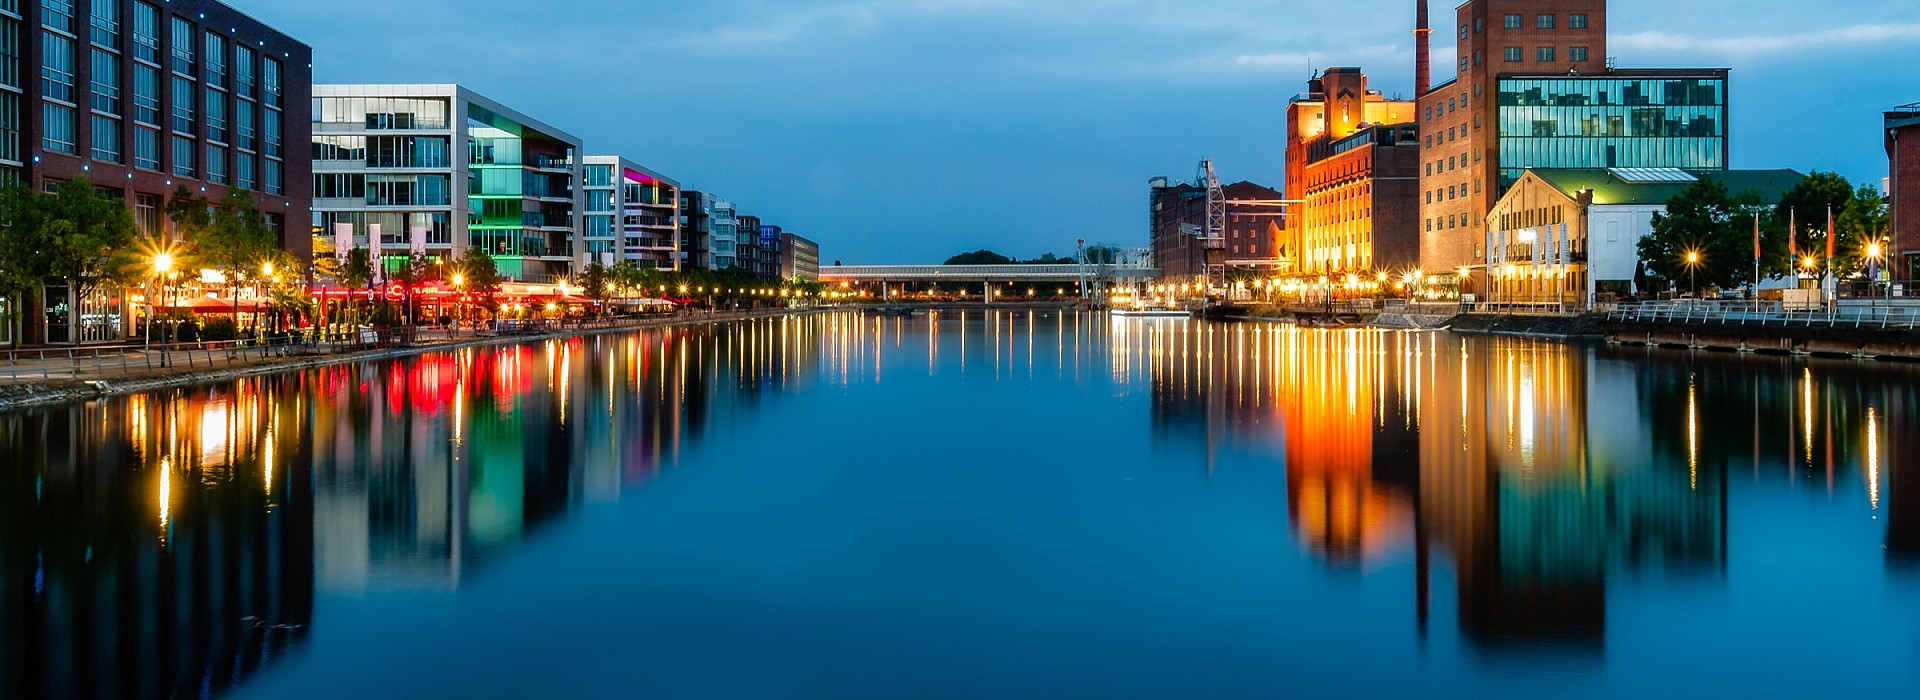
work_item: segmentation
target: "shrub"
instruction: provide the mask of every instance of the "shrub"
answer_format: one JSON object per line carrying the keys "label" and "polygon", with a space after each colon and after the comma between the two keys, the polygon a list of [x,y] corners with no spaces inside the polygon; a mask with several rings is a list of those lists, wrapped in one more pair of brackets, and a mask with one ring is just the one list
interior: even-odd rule
{"label": "shrub", "polygon": [[236,324],[232,318],[220,317],[206,322],[200,332],[201,339],[209,341],[228,341],[233,340],[238,336]]}

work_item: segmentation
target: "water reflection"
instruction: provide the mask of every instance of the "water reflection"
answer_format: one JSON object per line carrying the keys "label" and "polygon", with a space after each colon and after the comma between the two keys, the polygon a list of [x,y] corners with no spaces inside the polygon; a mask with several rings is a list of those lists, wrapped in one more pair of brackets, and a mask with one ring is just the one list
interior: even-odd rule
{"label": "water reflection", "polygon": [[[1146,494],[1097,486],[1114,472],[1163,476],[1168,509],[1194,506],[1174,496],[1188,483],[1248,489],[1247,473],[1273,477],[1273,498],[1207,500],[1206,508],[1271,511],[1274,525],[1252,536],[1278,545],[1317,575],[1357,591],[1385,579],[1391,600],[1364,599],[1356,606],[1400,612],[1367,635],[1500,661],[1548,659],[1601,668],[1623,632],[1621,607],[1646,609],[1649,590],[1687,590],[1714,600],[1732,596],[1738,528],[1774,518],[1839,550],[1865,551],[1897,576],[1920,576],[1920,454],[1909,426],[1920,416],[1920,372],[1911,366],[1621,350],[1511,338],[1467,338],[1445,334],[1129,320],[1069,311],[958,313],[911,319],[839,314],[493,347],[331,367],[0,417],[0,687],[8,697],[214,695],[293,655],[328,627],[315,602],[390,592],[442,595],[530,550],[532,538],[577,514],[629,507],[706,443],[754,443],[754,457],[774,464],[801,451],[864,445],[862,412],[902,409],[862,390],[887,386],[927,409],[926,435],[998,440],[1018,451],[1079,441],[1119,444],[1133,464],[1050,463],[1089,504],[1057,503],[1062,550],[1129,553],[1103,539],[1130,526],[1100,520]],[[997,480],[974,456],[927,453],[885,467],[891,496],[945,488],[1022,513],[1020,498],[1056,481]],[[795,434],[779,430],[799,396],[848,416],[840,432]],[[1236,602],[1251,618],[1316,588],[1295,581]],[[966,530],[908,527],[985,558],[999,543],[965,539]],[[913,480],[921,471],[970,470],[980,483]],[[816,492],[820,509],[875,512]],[[1252,515],[1206,535],[1233,542]],[[1833,521],[1871,522],[1871,543]],[[1031,402],[1076,415],[1028,413]]]}
{"label": "water reflection", "polygon": [[[1920,404],[1913,368],[1905,366],[1619,351],[1525,339],[1468,339],[1444,334],[1175,324],[1121,326],[1139,339],[1114,343],[1116,367],[1139,368],[1153,389],[1156,423],[1164,430],[1203,440],[1207,454],[1263,449],[1267,436],[1282,435],[1292,536],[1333,570],[1365,566],[1372,559],[1412,548],[1418,629],[1426,632],[1436,577],[1455,592],[1459,630],[1484,651],[1562,651],[1595,656],[1605,649],[1609,579],[1628,577],[1722,581],[1727,571],[1730,473],[1744,472],[1888,518],[1886,556],[1897,564],[1912,563],[1919,540],[1911,510],[1920,509],[1920,464],[1880,426],[1910,419]],[[1880,493],[1890,471],[1896,484],[1884,504]]]}
{"label": "water reflection", "polygon": [[813,377],[815,325],[786,320],[465,350],[398,360],[352,364],[0,417],[0,554],[0,686],[8,697],[201,696],[231,687],[301,642],[311,627],[315,596],[377,590],[452,589],[469,572],[514,549],[530,532],[579,504],[614,502],[673,464],[679,448],[787,391],[805,388]]}

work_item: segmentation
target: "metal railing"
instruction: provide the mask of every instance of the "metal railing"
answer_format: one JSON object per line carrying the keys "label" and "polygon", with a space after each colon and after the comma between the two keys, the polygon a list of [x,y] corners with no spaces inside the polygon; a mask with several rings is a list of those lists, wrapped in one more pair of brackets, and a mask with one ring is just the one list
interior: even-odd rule
{"label": "metal railing", "polygon": [[1679,300],[1673,301],[1620,304],[1608,312],[1608,320],[1618,322],[1687,324],[1696,325],[1861,328],[1893,330],[1920,330],[1920,304],[1839,304],[1833,303],[1795,304],[1773,301],[1731,301]]}
{"label": "metal railing", "polygon": [[225,369],[294,356],[317,356],[448,343],[506,336],[532,336],[647,327],[686,321],[726,321],[789,313],[789,309],[766,308],[734,310],[683,309],[667,313],[592,318],[499,320],[457,328],[418,326],[327,330],[226,341],[59,346],[0,349],[0,385],[64,380],[85,381],[157,377]]}

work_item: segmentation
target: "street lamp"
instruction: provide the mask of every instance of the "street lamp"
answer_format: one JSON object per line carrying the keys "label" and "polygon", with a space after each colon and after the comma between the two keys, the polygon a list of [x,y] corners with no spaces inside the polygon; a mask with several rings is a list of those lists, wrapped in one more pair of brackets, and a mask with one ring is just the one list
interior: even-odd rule
{"label": "street lamp", "polygon": [[1691,293],[1698,299],[1697,286],[1697,268],[1701,257],[1697,251],[1687,251],[1685,259],[1689,272]]}
{"label": "street lamp", "polygon": [[459,331],[461,321],[464,314],[464,275],[459,272],[455,272],[451,277],[451,282],[456,291],[456,314],[453,325],[453,331],[457,335]]}
{"label": "street lamp", "polygon": [[1879,240],[1873,240],[1867,246],[1865,252],[1869,262],[1868,273],[1870,293],[1876,293],[1878,270],[1882,253],[1882,248]]}
{"label": "street lamp", "polygon": [[[162,280],[172,271],[174,264],[173,256],[169,252],[162,251],[155,254],[152,262],[153,270],[153,277]],[[153,320],[157,312],[157,305],[155,301],[156,294],[148,296],[149,310],[147,321],[145,345],[150,350]],[[163,359],[163,367],[166,361]]]}

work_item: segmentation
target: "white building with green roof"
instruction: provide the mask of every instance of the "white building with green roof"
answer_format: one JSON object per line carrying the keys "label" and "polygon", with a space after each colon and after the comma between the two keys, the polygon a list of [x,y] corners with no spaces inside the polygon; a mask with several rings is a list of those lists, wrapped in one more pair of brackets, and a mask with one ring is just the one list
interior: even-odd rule
{"label": "white building with green roof", "polygon": [[1652,232],[1653,215],[1665,212],[1666,203],[1701,178],[1721,182],[1733,193],[1752,191],[1771,203],[1805,177],[1794,170],[1686,170],[1666,168],[1607,168],[1603,169],[1530,169],[1498,200],[1488,216],[1484,262],[1489,273],[1488,293],[1480,301],[1496,305],[1527,306],[1562,305],[1584,308],[1596,302],[1638,294],[1638,242]]}

